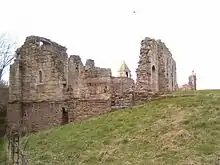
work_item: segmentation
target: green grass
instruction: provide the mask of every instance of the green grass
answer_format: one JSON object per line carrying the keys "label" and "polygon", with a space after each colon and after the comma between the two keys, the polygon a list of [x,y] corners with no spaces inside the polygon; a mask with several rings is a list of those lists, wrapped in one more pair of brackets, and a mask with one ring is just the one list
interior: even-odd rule
{"label": "green grass", "polygon": [[6,156],[6,150],[5,146],[6,144],[4,139],[2,138],[0,138],[0,165],[3,164],[5,164]]}
{"label": "green grass", "polygon": [[[154,101],[150,103],[130,109],[121,110],[92,119],[76,123],[63,126],[27,136],[23,139],[28,141],[26,149],[28,152],[29,163],[39,165],[74,165],[72,164],[82,165],[86,164],[91,165],[131,165],[136,164],[141,165],[156,164],[154,165],[172,164],[176,165],[201,164],[208,165],[216,163],[220,152],[220,90],[207,91],[185,92],[188,94],[195,94],[195,96],[172,98],[159,101]],[[184,94],[184,92],[177,92],[175,95]]]}

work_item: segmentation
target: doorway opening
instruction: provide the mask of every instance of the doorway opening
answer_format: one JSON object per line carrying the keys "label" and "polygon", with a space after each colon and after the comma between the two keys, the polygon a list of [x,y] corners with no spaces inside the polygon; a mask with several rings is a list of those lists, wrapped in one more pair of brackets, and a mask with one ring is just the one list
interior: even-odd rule
{"label": "doorway opening", "polygon": [[128,77],[128,72],[126,72],[126,77]]}
{"label": "doorway opening", "polygon": [[151,81],[152,79],[151,83],[152,87],[152,91],[155,92],[157,91],[157,82],[156,77],[157,79],[156,73],[156,69],[154,65],[152,67],[152,74]]}
{"label": "doorway opening", "polygon": [[42,78],[43,80],[42,71],[40,69],[39,74],[39,83],[42,83],[43,82]]}
{"label": "doorway opening", "polygon": [[68,111],[63,107],[62,108],[62,123],[61,124],[63,125],[68,124],[69,119],[68,115]]}

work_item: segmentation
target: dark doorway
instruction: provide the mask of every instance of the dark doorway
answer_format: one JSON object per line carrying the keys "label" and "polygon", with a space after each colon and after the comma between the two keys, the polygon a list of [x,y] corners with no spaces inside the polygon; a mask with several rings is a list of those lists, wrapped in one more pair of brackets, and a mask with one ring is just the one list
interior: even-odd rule
{"label": "dark doorway", "polygon": [[105,86],[104,89],[104,93],[108,92],[107,91],[107,86]]}
{"label": "dark doorway", "polygon": [[63,125],[68,124],[68,114],[67,110],[63,107],[62,108],[62,123],[61,124]]}
{"label": "dark doorway", "polygon": [[128,72],[126,72],[126,77],[128,77]]}
{"label": "dark doorway", "polygon": [[154,65],[152,66],[152,70],[151,74],[152,72],[151,83],[152,91],[155,92],[157,91],[157,80],[156,69]]}
{"label": "dark doorway", "polygon": [[43,80],[42,79],[42,71],[39,71],[39,81],[41,84]]}

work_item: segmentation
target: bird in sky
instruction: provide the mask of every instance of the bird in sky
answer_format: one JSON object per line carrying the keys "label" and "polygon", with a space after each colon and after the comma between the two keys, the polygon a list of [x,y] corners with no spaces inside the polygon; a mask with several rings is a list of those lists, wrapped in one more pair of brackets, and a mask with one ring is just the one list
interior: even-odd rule
{"label": "bird in sky", "polygon": [[133,11],[134,15],[136,12],[137,11]]}

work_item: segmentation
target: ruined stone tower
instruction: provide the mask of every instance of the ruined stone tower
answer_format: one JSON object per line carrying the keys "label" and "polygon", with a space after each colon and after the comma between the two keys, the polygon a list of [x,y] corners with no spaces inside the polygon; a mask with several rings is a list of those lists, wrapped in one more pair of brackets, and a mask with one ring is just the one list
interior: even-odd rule
{"label": "ruined stone tower", "polygon": [[[45,111],[45,102],[52,101],[60,101],[64,99],[63,89],[67,81],[67,65],[66,65],[68,57],[66,52],[66,48],[55,43],[45,38],[33,36],[26,37],[26,39],[24,44],[16,51],[17,57],[14,63],[10,67],[10,73],[9,102],[9,107],[8,116],[9,122],[16,124],[29,123],[39,123],[42,117],[46,125],[56,119],[60,115],[58,110],[57,113],[50,113],[47,111]],[[34,111],[25,111],[31,107],[32,107]],[[38,125],[31,126],[36,127],[37,130]],[[34,104],[37,102],[42,104]],[[36,128],[31,128],[34,130]],[[29,127],[28,125],[25,126]]]}
{"label": "ruined stone tower", "polygon": [[157,41],[148,37],[141,41],[140,55],[138,65],[139,63],[137,70],[136,69],[137,77],[136,92],[141,93],[144,95],[148,95],[150,93],[165,92],[174,91],[176,87],[177,82],[176,81],[176,64],[172,57],[171,53],[165,45],[165,44],[158,40]]}

